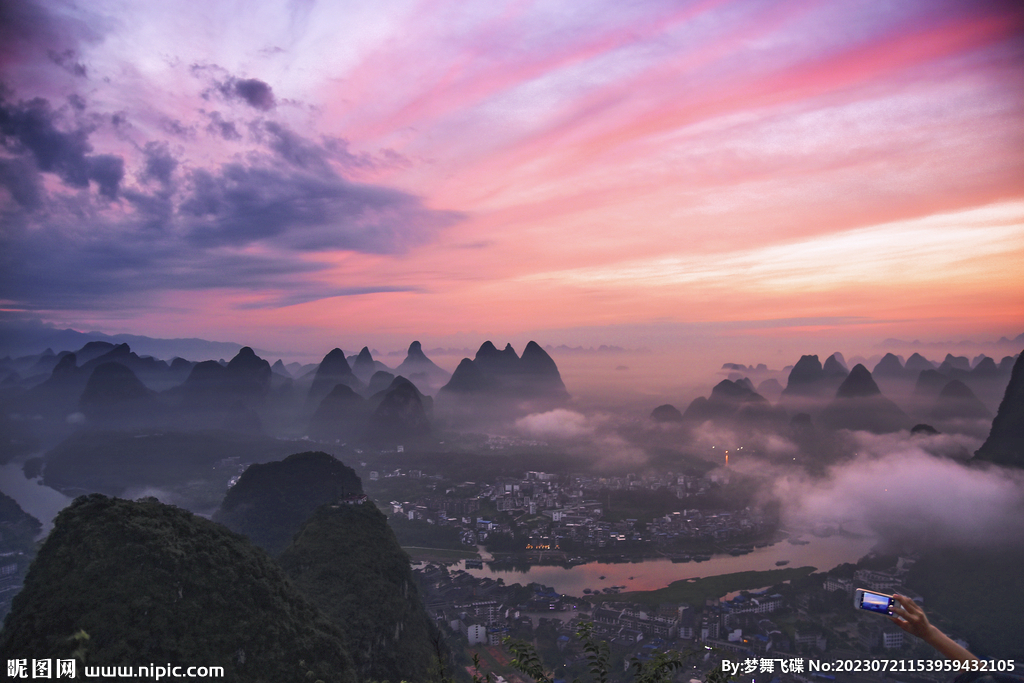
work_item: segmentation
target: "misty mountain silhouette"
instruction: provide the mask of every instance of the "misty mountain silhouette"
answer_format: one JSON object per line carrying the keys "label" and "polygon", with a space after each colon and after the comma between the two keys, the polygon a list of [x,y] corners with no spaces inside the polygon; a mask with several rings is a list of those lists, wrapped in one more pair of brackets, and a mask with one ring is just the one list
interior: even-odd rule
{"label": "misty mountain silhouette", "polygon": [[854,368],[838,389],[836,395],[837,398],[852,398],[871,397],[881,395],[881,392],[874,380],[871,373],[862,365],[858,364]]}
{"label": "misty mountain silhouette", "polygon": [[464,358],[457,367],[450,380],[439,392],[439,398],[445,393],[463,393],[468,394],[488,391],[497,385],[495,380],[487,375],[470,358]]}
{"label": "misty mountain silhouette", "polygon": [[904,378],[908,376],[904,366],[899,357],[891,353],[886,353],[871,372],[872,375],[880,377],[899,378]]}
{"label": "misty mountain silhouette", "polygon": [[486,340],[479,349],[474,359],[475,364],[486,374],[501,376],[514,374],[518,368],[520,359],[511,345],[507,344],[503,351],[498,351],[492,342]]}
{"label": "misty mountain silhouette", "polygon": [[975,419],[992,419],[992,413],[976,396],[968,386],[959,380],[951,380],[940,391],[930,412],[930,416],[936,419],[944,420],[960,418]]}
{"label": "misty mountain silhouette", "polygon": [[170,381],[177,385],[185,381],[193,368],[195,363],[179,357],[176,357],[171,361],[168,373]]}
{"label": "misty mountain silhouette", "polygon": [[249,347],[243,347],[227,364],[225,377],[228,391],[243,402],[250,405],[262,403],[270,389],[272,371],[269,362],[261,358]]}
{"label": "misty mountain silhouette", "polygon": [[837,352],[827,358],[823,366],[823,373],[827,376],[833,376],[838,375],[844,378],[848,375],[849,371],[845,365],[840,354]]}
{"label": "misty mountain silhouette", "polygon": [[373,374],[378,371],[377,363],[374,360],[368,347],[364,346],[360,351],[351,366],[352,373],[364,383],[368,383]]}
{"label": "misty mountain silhouette", "polygon": [[920,371],[915,385],[914,394],[917,396],[930,399],[935,399],[950,380],[947,376],[935,369],[928,369]]}
{"label": "misty mountain silhouette", "polygon": [[996,463],[1002,465],[1024,468],[1024,352],[1018,356],[1013,367],[1011,377],[996,415],[993,420],[991,430],[985,442],[975,455],[977,459]]}
{"label": "misty mountain silhouette", "polygon": [[995,377],[999,375],[1000,371],[994,360],[994,359],[983,355],[971,371],[972,377],[980,378]]}
{"label": "misty mountain silhouette", "polygon": [[406,357],[395,370],[395,374],[409,378],[422,392],[432,394],[451,379],[452,375],[438,366],[426,356],[419,341],[413,341],[410,345]]}
{"label": "misty mountain silhouette", "polygon": [[[225,429],[244,432],[257,433],[262,430],[262,422],[257,411],[265,408],[270,395],[274,375],[268,361],[261,358],[250,347],[244,347],[225,365],[218,361],[208,360],[192,364],[187,377],[180,385],[167,390],[160,396],[174,407],[174,412],[167,416],[167,421],[179,428],[198,429]],[[185,369],[187,361],[176,362],[179,372]]]}
{"label": "misty mountain silhouette", "polygon": [[929,436],[939,435],[941,432],[930,425],[923,423],[918,423],[910,431],[912,436],[920,435]]}
{"label": "misty mountain silhouette", "polygon": [[128,368],[144,383],[151,388],[159,390],[168,388],[180,380],[169,374],[169,365],[164,361],[149,357],[142,357],[132,351],[127,343],[122,343],[114,346],[102,354],[97,356],[86,362],[80,363],[83,370],[91,373],[98,365],[113,362],[120,364]]}
{"label": "misty mountain silhouette", "polygon": [[386,371],[378,370],[371,377],[368,384],[367,393],[371,396],[380,392],[387,390],[394,380],[396,375]]}
{"label": "misty mountain silhouette", "polygon": [[774,378],[768,378],[760,383],[756,388],[756,392],[773,403],[777,402],[781,396],[783,389],[782,385]]}
{"label": "misty mountain silhouette", "polygon": [[76,353],[69,353],[60,358],[47,379],[26,391],[20,401],[22,408],[58,419],[62,419],[69,414],[78,410],[79,400],[91,373],[76,365]]}
{"label": "misty mountain silhouette", "polygon": [[411,382],[402,376],[395,378],[367,423],[366,439],[372,443],[383,444],[402,444],[423,439],[431,434],[431,426],[424,403],[426,399]]}
{"label": "misty mountain silhouette", "polygon": [[276,374],[280,375],[287,378],[292,378],[291,374],[285,366],[282,360],[278,359],[271,367],[271,371]]}
{"label": "misty mountain silhouette", "polygon": [[920,354],[916,352],[908,358],[908,359],[903,368],[912,374],[927,370],[932,370],[936,368],[935,364],[925,358]]}
{"label": "misty mountain silhouette", "polygon": [[199,408],[222,406],[226,387],[226,368],[215,361],[209,360],[196,363],[191,369],[188,376],[182,385],[166,393],[171,396],[179,398],[182,405],[186,407]]}
{"label": "misty mountain silhouette", "polygon": [[[523,401],[539,403],[548,409],[565,403],[570,399],[554,360],[534,341],[528,342],[521,359],[509,343],[501,352],[489,341],[485,341],[481,346],[473,360],[463,359],[447,384],[438,391],[438,398],[441,405],[469,410],[492,407],[502,410],[511,408],[510,402]],[[481,400],[488,405],[480,405]]]}
{"label": "misty mountain silhouette", "polygon": [[89,341],[76,352],[79,362],[86,363],[101,356],[110,352],[116,345],[110,342],[102,341]]}
{"label": "misty mountain silhouette", "polygon": [[52,372],[52,370],[59,361],[59,357],[54,352],[51,348],[48,348],[40,354],[33,365],[29,368],[28,372],[29,376],[46,374]]}
{"label": "misty mountain silhouette", "polygon": [[894,403],[883,395],[867,368],[858,363],[837,390],[835,399],[821,413],[821,423],[832,429],[862,430],[878,433],[887,433],[909,428],[912,424],[908,416]]}
{"label": "misty mountain silhouette", "polygon": [[823,377],[822,382],[827,392],[832,392],[836,391],[849,375],[849,371],[840,359],[842,355],[835,353],[825,360],[822,371]]}
{"label": "misty mountain silhouette", "polygon": [[164,393],[173,398],[186,410],[193,410],[198,408],[220,410],[238,404],[248,407],[263,406],[271,387],[272,372],[269,362],[261,358],[249,347],[243,347],[226,365],[211,360],[199,362],[192,366],[187,379],[179,386]]}
{"label": "misty mountain silhouette", "polygon": [[825,390],[823,368],[816,355],[803,355],[793,367],[789,374],[787,384],[782,393],[782,397],[814,397],[821,396]]}
{"label": "misty mountain silhouette", "polygon": [[91,374],[79,401],[80,409],[90,421],[100,423],[120,423],[126,425],[134,425],[142,423],[153,418],[157,411],[158,405],[153,393],[141,382],[129,368],[116,362],[106,362],[95,367]]}
{"label": "misty mountain silhouette", "polygon": [[769,402],[752,389],[750,381],[745,378],[737,381],[723,380],[716,385],[708,398],[700,397],[695,398],[683,413],[682,417],[684,421],[702,422],[706,420],[727,420],[742,419],[747,420],[766,419],[785,416],[785,411],[773,408]]}
{"label": "misty mountain silhouette", "polygon": [[950,370],[958,370],[968,372],[971,370],[971,365],[969,359],[964,356],[954,356],[951,354],[947,354],[944,360],[938,369],[948,374]]}
{"label": "misty mountain silhouette", "polygon": [[649,418],[656,422],[666,423],[667,422],[679,422],[683,421],[683,417],[679,410],[670,404],[664,404],[655,408]]}
{"label": "misty mountain silhouette", "polygon": [[317,368],[314,377],[307,399],[307,405],[311,407],[318,406],[323,399],[330,393],[337,384],[345,384],[360,394],[366,386],[353,373],[342,350],[336,347],[326,355]]}
{"label": "misty mountain silhouette", "polygon": [[359,439],[365,432],[367,421],[371,413],[368,401],[345,384],[337,384],[334,388],[321,402],[311,418],[309,429],[310,436],[317,440],[350,442]]}

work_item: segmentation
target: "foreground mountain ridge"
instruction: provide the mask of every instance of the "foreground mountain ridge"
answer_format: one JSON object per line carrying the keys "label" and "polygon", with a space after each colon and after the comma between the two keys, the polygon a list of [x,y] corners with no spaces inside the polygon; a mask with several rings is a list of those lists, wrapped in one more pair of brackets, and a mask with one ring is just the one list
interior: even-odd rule
{"label": "foreground mountain ridge", "polygon": [[[224,527],[153,499],[133,502],[94,494],[78,498],[58,515],[53,529],[36,557],[0,633],[0,658],[70,658],[82,646],[87,665],[123,665],[127,662],[175,662],[224,667],[226,680],[260,682],[323,680],[355,682],[358,678],[339,629],[296,589],[266,553]],[[71,637],[84,632],[88,639]]]}

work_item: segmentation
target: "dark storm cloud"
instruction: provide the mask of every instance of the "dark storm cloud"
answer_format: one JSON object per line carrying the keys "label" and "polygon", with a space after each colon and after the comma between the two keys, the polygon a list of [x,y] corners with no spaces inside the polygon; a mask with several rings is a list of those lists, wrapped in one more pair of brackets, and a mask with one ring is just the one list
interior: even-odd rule
{"label": "dark storm cloud", "polygon": [[211,85],[202,93],[205,99],[214,99],[218,94],[226,100],[240,101],[258,110],[266,112],[276,107],[276,99],[270,85],[260,79],[252,78],[239,78],[231,74],[224,68],[215,64],[194,64],[189,68],[192,74]]}
{"label": "dark storm cloud", "polygon": [[254,108],[264,111],[272,109],[275,105],[275,99],[270,86],[266,83],[257,79],[232,79],[221,86],[221,91],[229,98],[239,98]]}
{"label": "dark storm cloud", "polygon": [[[21,211],[0,235],[0,297],[23,309],[99,309],[147,305],[150,294],[170,290],[247,289],[265,293],[265,298],[245,305],[252,308],[274,308],[326,298],[406,289],[372,285],[340,289],[334,284],[316,280],[316,274],[331,267],[302,254],[336,248],[391,254],[431,238],[436,228],[455,218],[427,210],[413,197],[394,191],[348,184],[336,179],[325,182],[272,169],[230,165],[215,173],[194,173],[183,202],[165,185],[150,193],[131,187],[122,190],[122,201],[131,207],[130,219],[111,219],[110,211],[78,195],[50,201],[34,212]],[[240,251],[256,243],[273,247],[257,254]]]}
{"label": "dark storm cloud", "polygon": [[56,174],[66,185],[81,188],[87,187],[90,181],[96,182],[102,195],[115,199],[124,175],[124,160],[113,155],[90,155],[93,149],[88,140],[91,130],[78,124],[68,131],[60,130],[56,124],[58,117],[47,101],[41,98],[12,104],[0,97],[0,145],[9,152],[18,155],[31,155],[39,171]]}
{"label": "dark storm cloud", "polygon": [[[245,290],[255,293],[244,305],[250,308],[278,308],[325,298],[410,290],[366,281],[342,288],[321,274],[335,266],[309,257],[321,251],[346,250],[394,255],[432,240],[439,230],[460,218],[457,214],[430,210],[415,196],[389,188],[352,182],[341,175],[348,170],[393,166],[402,159],[351,153],[346,140],[330,138],[308,139],[259,113],[247,121],[239,110],[231,110],[232,121],[217,111],[198,110],[193,117],[163,119],[163,132],[184,147],[173,148],[166,139],[146,139],[127,123],[130,112],[96,112],[78,93],[68,96],[67,104],[56,110],[45,98],[19,99],[0,85],[0,298],[16,311],[147,307],[155,294],[168,291]],[[245,144],[229,164],[201,165],[186,153],[204,134]],[[265,113],[273,106],[273,94],[263,81],[221,78],[230,96]],[[125,156],[103,149],[103,132],[115,134],[119,149],[135,148]],[[45,174],[55,178],[72,193],[42,181]]]}
{"label": "dark storm cloud", "polygon": [[172,175],[179,163],[170,153],[166,142],[151,141],[145,144],[143,151],[145,158],[145,165],[141,178],[146,181],[156,180],[165,185],[170,184]]}
{"label": "dark storm cloud", "polygon": [[97,183],[100,194],[113,200],[117,197],[120,184],[124,177],[124,159],[118,156],[105,154],[87,157],[89,178]]}
{"label": "dark storm cloud", "polygon": [[181,204],[180,213],[191,226],[188,236],[190,242],[199,247],[243,246],[257,241],[279,247],[303,251],[347,249],[371,253],[399,253],[431,239],[436,231],[459,218],[455,213],[429,211],[413,196],[390,189],[347,182],[334,174],[306,173],[282,167],[269,159],[254,165],[224,164],[218,172],[198,170],[192,172],[190,193]]}
{"label": "dark storm cloud", "polygon": [[26,230],[20,225],[0,236],[0,297],[14,302],[17,309],[68,309],[89,310],[147,305],[147,294],[169,290],[197,291],[228,288],[263,290],[315,296],[317,285],[306,281],[305,276],[323,269],[323,265],[277,255],[259,256],[216,250],[198,250],[174,236],[155,231],[112,229],[110,225],[90,222],[76,232],[68,232],[63,225]]}

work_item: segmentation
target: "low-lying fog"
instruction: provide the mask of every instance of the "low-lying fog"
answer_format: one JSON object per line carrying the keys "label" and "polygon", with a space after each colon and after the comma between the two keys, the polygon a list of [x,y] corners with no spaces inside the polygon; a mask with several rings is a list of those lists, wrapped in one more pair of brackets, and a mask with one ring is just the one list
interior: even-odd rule
{"label": "low-lying fog", "polygon": [[[720,478],[739,477],[755,482],[754,505],[778,504],[783,523],[797,526],[856,521],[881,537],[901,542],[974,544],[1024,542],[1024,478],[1019,470],[972,459],[986,438],[1009,377],[1005,361],[998,372],[973,381],[972,412],[963,414],[938,411],[937,389],[928,395],[914,374],[874,374],[882,412],[899,413],[900,420],[882,429],[865,429],[843,420],[842,410],[869,421],[879,418],[879,405],[856,403],[876,398],[858,398],[838,407],[837,387],[857,362],[874,370],[885,351],[842,359],[844,373],[814,395],[781,394],[799,357],[767,346],[764,360],[746,358],[750,364],[723,367],[725,351],[702,347],[686,352],[547,348],[571,398],[517,412],[489,411],[486,421],[474,422],[473,408],[491,399],[472,400],[447,415],[436,385],[424,389],[425,414],[433,423],[435,441],[428,448],[443,450],[436,442],[440,431],[497,434],[538,442],[563,454],[582,472],[654,474],[698,469]],[[239,406],[224,424],[259,440],[263,460],[280,458],[279,452],[317,449],[316,440],[293,444],[290,440],[308,438],[322,394],[313,402],[315,365],[292,366],[296,375],[267,375],[266,398]],[[150,495],[188,507],[191,495],[215,506],[223,481],[211,479],[205,490],[187,481],[174,485],[154,480],[124,482],[120,495]],[[150,390],[148,411],[130,425],[133,430],[169,410],[186,410],[197,394],[183,402],[177,388]],[[54,506],[54,495],[10,482],[0,484],[31,512]],[[424,349],[431,360],[450,374],[462,360],[463,352]],[[373,383],[366,379],[358,386],[369,408],[360,408],[365,416],[381,403],[384,390],[371,397]],[[652,410],[670,403],[680,418],[653,419]],[[83,425],[82,412],[71,412],[78,420],[59,420],[68,435]],[[374,360],[396,369],[402,357],[378,353]],[[19,455],[19,466],[30,456],[50,455],[50,444],[38,453]],[[320,438],[324,448],[345,442],[345,438]],[[254,368],[278,359],[248,357]],[[936,429],[910,432],[914,423],[925,423]],[[73,483],[63,489],[72,496],[84,491]],[[988,351],[995,364],[1005,360],[998,350]],[[936,367],[943,356],[926,351]],[[387,426],[401,425],[398,412]],[[12,415],[17,393],[6,408]],[[249,446],[239,445],[242,462]],[[201,430],[210,426],[190,417]],[[130,450],[130,439],[118,447]]]}
{"label": "low-lying fog", "polygon": [[[620,414],[559,409],[520,418],[514,425],[520,435],[555,443],[601,472],[633,471],[645,475],[666,467],[665,460],[655,461],[649,456],[653,449],[675,447],[687,454],[698,455],[719,468],[711,474],[751,476],[760,482],[758,502],[778,501],[783,523],[798,528],[845,523],[861,530],[869,529],[878,537],[914,547],[942,545],[1000,545],[1024,543],[1024,470],[968,461],[983,441],[969,434],[911,434],[908,430],[882,435],[865,432],[845,432],[830,443],[831,453],[815,453],[779,433],[728,429],[708,422],[691,429],[681,425],[656,425]],[[730,452],[728,468],[724,465],[725,450]]]}

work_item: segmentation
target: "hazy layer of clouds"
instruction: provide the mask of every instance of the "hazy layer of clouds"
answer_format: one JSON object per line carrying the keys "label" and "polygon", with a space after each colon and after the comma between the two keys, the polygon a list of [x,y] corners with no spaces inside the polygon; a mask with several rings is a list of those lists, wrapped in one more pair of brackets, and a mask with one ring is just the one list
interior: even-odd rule
{"label": "hazy layer of clouds", "polygon": [[528,435],[539,438],[546,438],[569,439],[594,433],[594,428],[583,414],[574,411],[563,409],[556,409],[545,413],[535,413],[519,419],[515,423],[516,428]]}
{"label": "hazy layer of clouds", "polygon": [[584,414],[573,410],[556,409],[547,412],[530,414],[516,421],[515,428],[520,433],[534,438],[549,440],[556,443],[568,453],[578,458],[583,469],[593,468],[598,471],[646,468],[648,457],[641,446],[631,443],[618,432],[622,418],[605,413]]}
{"label": "hazy layer of clouds", "polygon": [[808,524],[854,520],[866,525],[884,538],[897,539],[923,545],[966,544],[1008,544],[1024,542],[1024,473],[981,463],[970,465],[947,456],[976,447],[977,441],[940,435],[927,438],[865,435],[857,434],[862,449],[855,458],[831,468],[824,479],[814,479],[795,469],[782,474],[775,480],[772,493],[783,504],[787,523]]}
{"label": "hazy layer of clouds", "polygon": [[[606,470],[645,472],[651,463],[648,449],[667,447],[720,464],[719,472],[724,474],[724,450],[730,449],[729,473],[753,477],[763,482],[761,501],[777,500],[782,506],[784,525],[804,529],[820,524],[845,524],[848,530],[874,533],[884,540],[907,542],[913,547],[953,545],[1001,545],[1024,542],[1024,472],[970,461],[983,440],[970,434],[910,435],[907,431],[882,435],[861,432],[842,432],[815,445],[826,450],[804,452],[786,436],[769,431],[732,429],[709,422],[689,428],[678,424],[634,423],[624,416],[562,409],[526,416],[515,423],[521,434],[550,439],[589,466]],[[832,466],[806,466],[817,460]]]}

